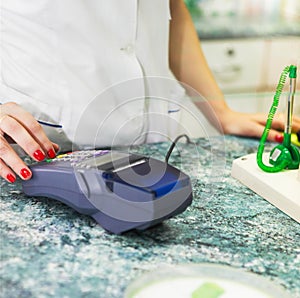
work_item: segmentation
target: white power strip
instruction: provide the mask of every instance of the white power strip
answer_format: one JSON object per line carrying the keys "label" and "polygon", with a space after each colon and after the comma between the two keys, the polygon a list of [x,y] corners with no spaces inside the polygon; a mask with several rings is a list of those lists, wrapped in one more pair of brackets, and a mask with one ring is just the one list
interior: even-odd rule
{"label": "white power strip", "polygon": [[[276,173],[269,173],[265,172],[258,167],[256,160],[256,154],[249,154],[233,161],[231,175],[275,206],[300,223],[300,170],[286,170]],[[264,163],[268,159],[269,153],[264,153]]]}

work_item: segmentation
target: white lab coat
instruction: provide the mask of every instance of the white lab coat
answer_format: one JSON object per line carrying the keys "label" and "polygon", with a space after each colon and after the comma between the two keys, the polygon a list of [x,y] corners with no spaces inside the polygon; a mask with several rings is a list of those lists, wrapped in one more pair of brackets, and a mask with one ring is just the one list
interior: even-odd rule
{"label": "white lab coat", "polygon": [[95,147],[121,145],[126,145],[135,143],[160,141],[176,135],[180,106],[175,103],[183,98],[184,92],[178,83],[173,81],[173,77],[169,69],[168,60],[169,24],[170,19],[169,0],[11,0],[1,0],[1,58],[0,99],[1,103],[12,101],[19,103],[43,124],[50,138],[60,143],[67,140],[82,147]]}

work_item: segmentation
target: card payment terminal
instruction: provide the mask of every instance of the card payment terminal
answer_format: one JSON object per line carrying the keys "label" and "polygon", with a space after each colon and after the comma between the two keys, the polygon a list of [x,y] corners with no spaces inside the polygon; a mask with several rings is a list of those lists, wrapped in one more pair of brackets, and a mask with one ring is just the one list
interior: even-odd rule
{"label": "card payment terminal", "polygon": [[90,215],[106,230],[118,234],[134,229],[143,230],[159,223],[184,211],[192,203],[192,190],[189,176],[167,163],[154,158],[125,152],[109,150],[86,150],[60,155],[54,159],[35,164],[30,167],[33,174],[31,179],[23,182],[23,190],[25,194],[32,196],[43,196],[56,199],[66,204],[80,213]]}

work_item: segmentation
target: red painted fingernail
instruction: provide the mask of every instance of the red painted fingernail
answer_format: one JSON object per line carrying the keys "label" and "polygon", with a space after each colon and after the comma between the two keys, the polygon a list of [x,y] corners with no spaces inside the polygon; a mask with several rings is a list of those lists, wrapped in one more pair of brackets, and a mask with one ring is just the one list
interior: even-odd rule
{"label": "red painted fingernail", "polygon": [[9,182],[14,183],[16,179],[12,174],[8,174],[6,177]]}
{"label": "red painted fingernail", "polygon": [[283,135],[279,135],[279,134],[275,136],[275,141],[279,143],[282,143],[284,138],[284,136]]}
{"label": "red painted fingernail", "polygon": [[29,177],[30,177],[31,174],[29,170],[25,168],[21,169],[20,173],[23,178],[26,179]]}
{"label": "red painted fingernail", "polygon": [[33,153],[33,157],[39,161],[41,161],[45,159],[45,155],[41,150],[37,150]]}
{"label": "red painted fingernail", "polygon": [[56,157],[56,154],[53,149],[50,149],[47,153],[48,156],[52,159]]}

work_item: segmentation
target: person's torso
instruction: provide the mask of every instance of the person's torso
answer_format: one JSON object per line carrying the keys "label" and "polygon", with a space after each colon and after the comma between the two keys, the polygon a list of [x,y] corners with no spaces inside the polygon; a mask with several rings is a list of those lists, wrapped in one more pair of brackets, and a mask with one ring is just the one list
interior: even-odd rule
{"label": "person's torso", "polygon": [[19,103],[39,120],[52,125],[62,126],[62,131],[73,141],[80,144],[91,144],[97,146],[108,146],[112,144],[128,144],[138,140],[138,136],[144,133],[147,125],[144,111],[149,108],[144,99],[149,87],[144,76],[170,77],[168,62],[169,10],[169,0],[54,0],[1,0],[1,54],[0,102],[14,101]]}

